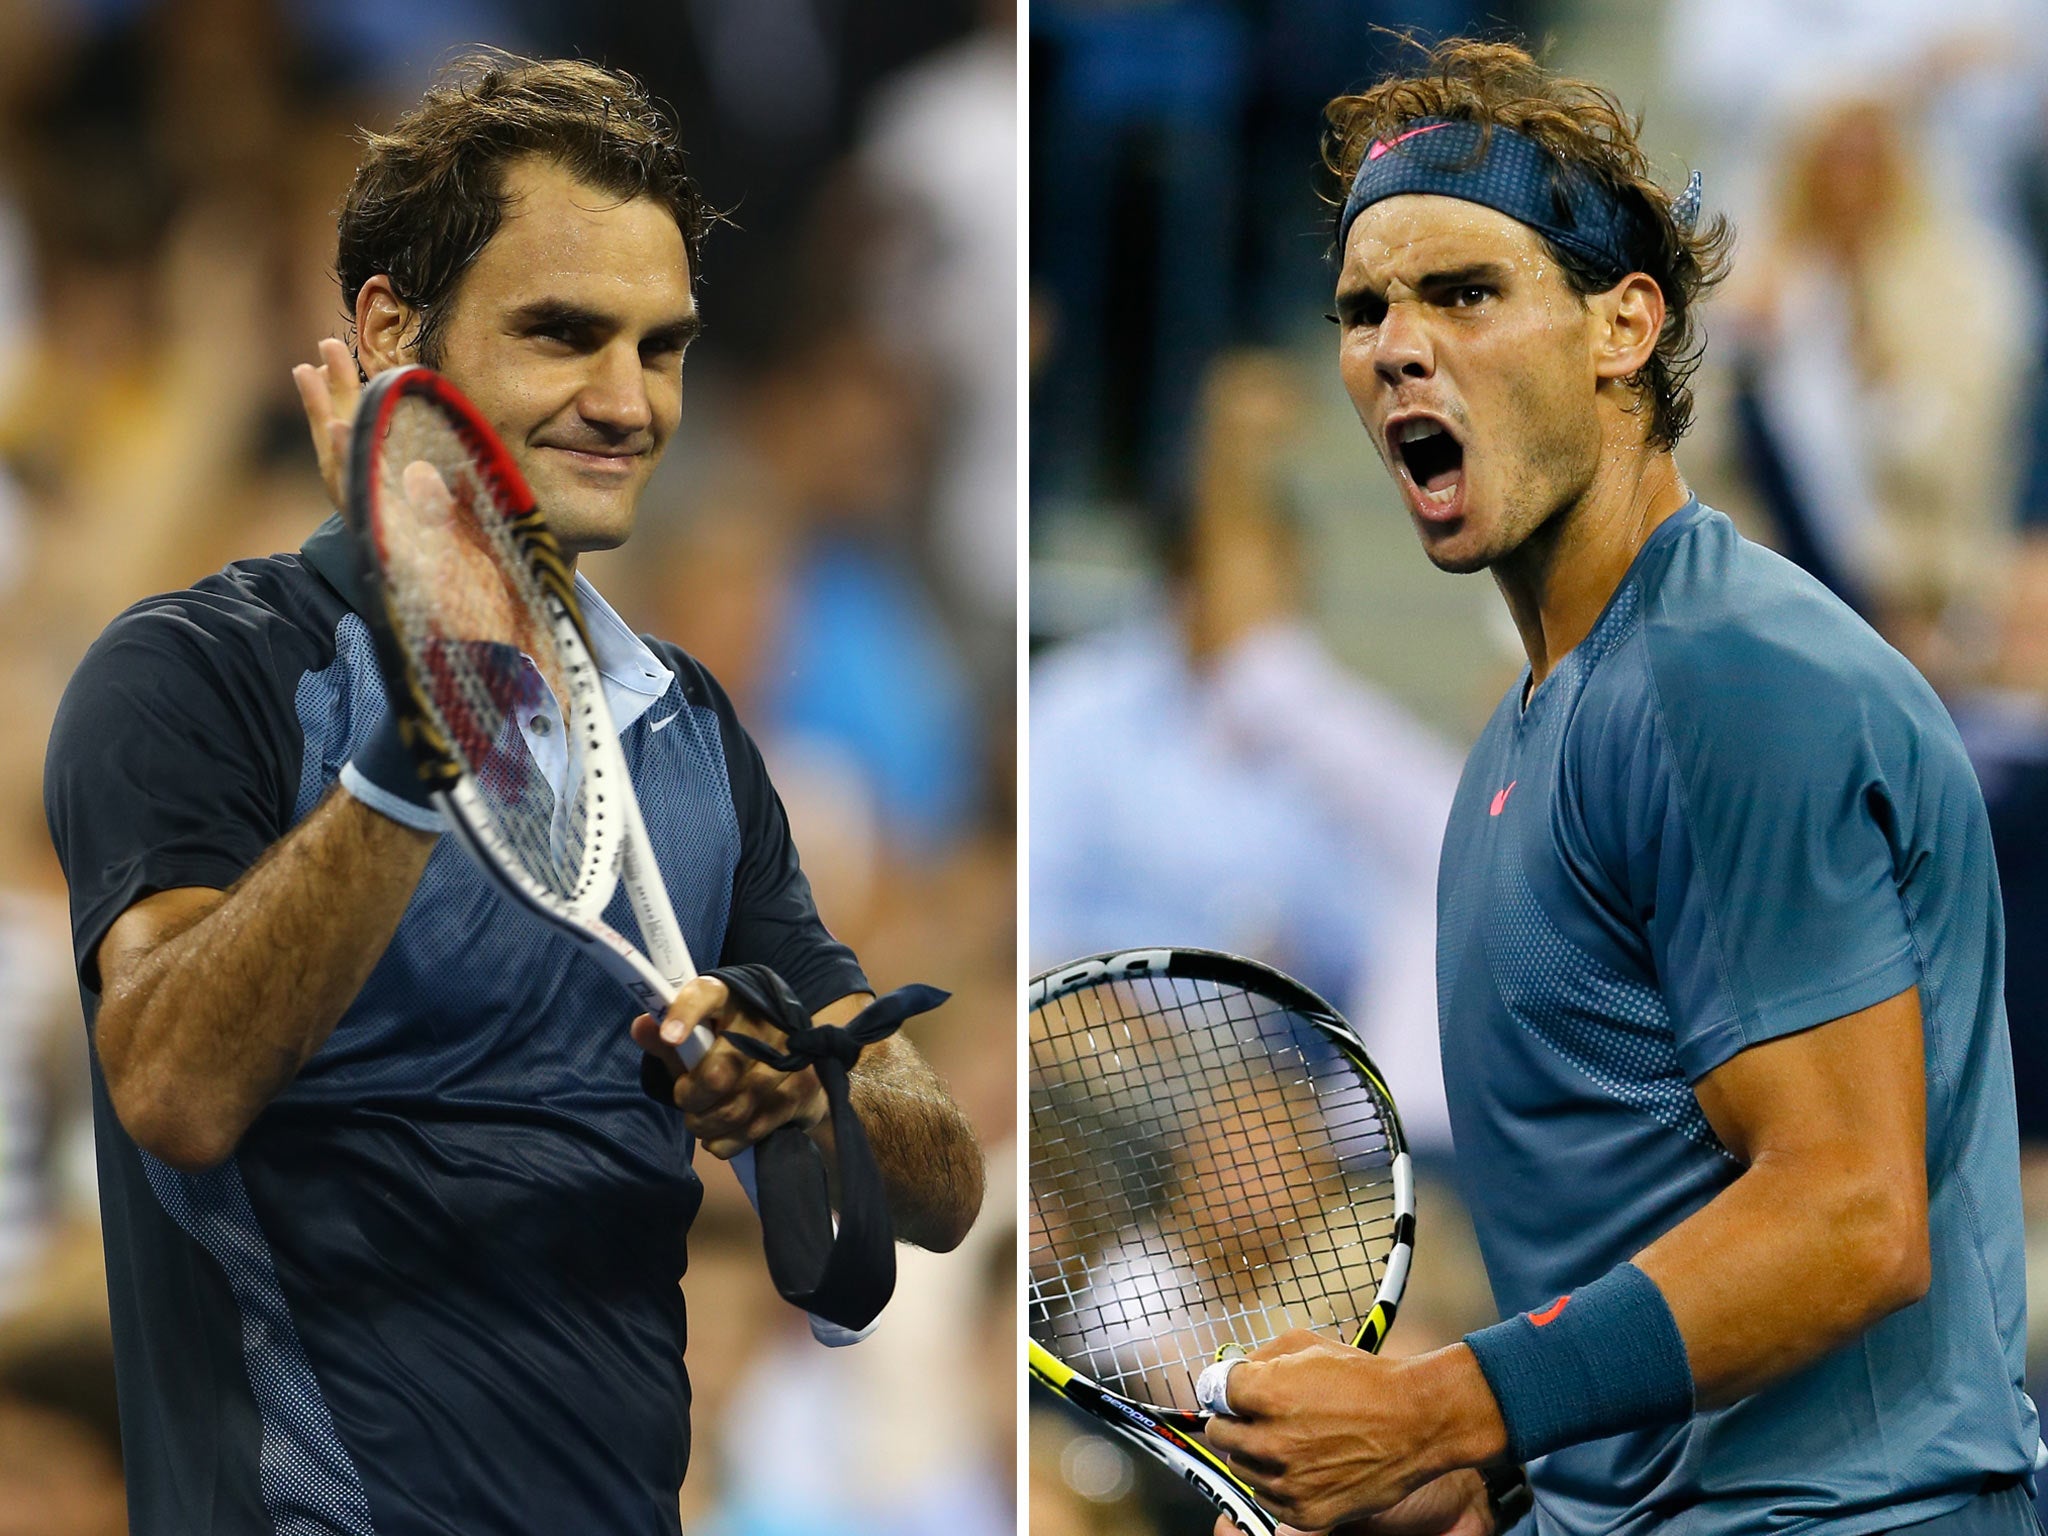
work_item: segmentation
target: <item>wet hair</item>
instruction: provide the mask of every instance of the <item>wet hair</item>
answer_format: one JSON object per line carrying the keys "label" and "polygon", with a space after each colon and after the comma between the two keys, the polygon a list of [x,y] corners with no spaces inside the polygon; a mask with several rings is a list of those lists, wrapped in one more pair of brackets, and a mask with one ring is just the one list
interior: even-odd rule
{"label": "wet hair", "polygon": [[582,61],[530,59],[491,50],[466,55],[441,70],[419,104],[382,133],[365,133],[366,152],[344,199],[338,221],[337,275],[350,317],[363,286],[378,273],[388,276],[399,299],[421,317],[415,341],[422,362],[436,364],[449,299],[499,228],[507,211],[506,171],[531,158],[557,164],[581,182],[622,199],[650,198],[671,214],[684,238],[694,279],[702,239],[714,217],[688,173],[670,115],[632,77]]}
{"label": "wet hair", "polygon": [[[1340,96],[1328,104],[1325,162],[1348,189],[1374,140],[1390,139],[1415,119],[1448,119],[1509,128],[1535,142],[1558,161],[1561,189],[1571,175],[1588,177],[1634,215],[1633,268],[1655,281],[1665,299],[1666,317],[1651,358],[1628,381],[1648,408],[1647,440],[1651,447],[1672,448],[1692,424],[1694,402],[1689,383],[1705,348],[1695,306],[1726,275],[1734,231],[1722,214],[1695,222],[1674,211],[1674,197],[1657,182],[1639,140],[1640,124],[1610,91],[1557,74],[1514,44],[1453,39],[1428,50],[1419,72],[1383,80],[1359,94]],[[1608,291],[1623,277],[1539,234],[1572,289],[1582,297]]]}

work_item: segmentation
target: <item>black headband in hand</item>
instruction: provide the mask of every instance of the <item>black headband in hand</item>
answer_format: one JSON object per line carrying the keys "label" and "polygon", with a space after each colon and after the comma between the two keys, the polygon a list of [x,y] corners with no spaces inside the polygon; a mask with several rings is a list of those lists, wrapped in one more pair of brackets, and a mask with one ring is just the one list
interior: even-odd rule
{"label": "black headband in hand", "polygon": [[[723,967],[705,974],[723,982],[742,1010],[780,1028],[788,1039],[783,1052],[750,1036],[728,1033],[721,1037],[748,1055],[786,1073],[815,1067],[828,1102],[839,1174],[840,1214],[835,1233],[823,1152],[810,1137],[791,1125],[782,1127],[755,1146],[756,1189],[768,1266],[779,1293],[794,1306],[856,1332],[873,1322],[892,1295],[895,1279],[894,1234],[880,1171],[863,1127],[850,1102],[848,1074],[864,1047],[892,1034],[905,1020],[943,1004],[950,994],[925,985],[906,986],[878,998],[844,1026],[817,1026],[784,979],[764,964]],[[673,1079],[652,1055],[642,1063],[642,1081],[651,1097],[673,1104]]]}

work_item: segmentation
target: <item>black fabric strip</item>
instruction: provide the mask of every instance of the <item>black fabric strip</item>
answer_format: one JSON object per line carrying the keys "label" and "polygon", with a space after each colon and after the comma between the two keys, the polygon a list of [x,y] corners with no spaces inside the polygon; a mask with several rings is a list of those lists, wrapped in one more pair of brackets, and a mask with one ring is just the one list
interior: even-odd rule
{"label": "black fabric strip", "polygon": [[[803,1004],[775,970],[747,963],[704,973],[725,983],[740,1008],[784,1031],[788,1048],[782,1051],[749,1036],[729,1033],[723,1037],[739,1050],[785,1073],[814,1067],[827,1098],[834,1133],[840,1200],[839,1222],[835,1236],[825,1157],[815,1141],[795,1126],[783,1126],[755,1146],[755,1170],[766,1257],[773,1282],[785,1300],[842,1327],[859,1331],[874,1321],[892,1296],[896,1274],[893,1225],[888,1211],[882,1177],[862,1123],[851,1106],[848,1076],[863,1048],[892,1034],[908,1019],[941,1005],[950,994],[930,986],[910,985],[878,998],[844,1026],[815,1026]],[[672,1105],[674,1082],[664,1066],[651,1055],[642,1062],[642,1084],[651,1097]]]}

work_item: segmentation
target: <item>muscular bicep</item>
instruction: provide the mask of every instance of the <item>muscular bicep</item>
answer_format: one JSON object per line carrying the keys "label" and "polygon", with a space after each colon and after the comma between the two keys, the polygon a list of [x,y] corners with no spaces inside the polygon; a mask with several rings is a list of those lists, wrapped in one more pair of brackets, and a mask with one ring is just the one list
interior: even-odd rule
{"label": "muscular bicep", "polygon": [[1725,1146],[1747,1164],[1774,1157],[1826,1154],[1877,1167],[1918,1188],[1924,1207],[1926,1114],[1922,1020],[1917,986],[1876,1004],[1817,1027],[1767,1041],[1740,1052],[1698,1080],[1694,1089],[1707,1119]]}

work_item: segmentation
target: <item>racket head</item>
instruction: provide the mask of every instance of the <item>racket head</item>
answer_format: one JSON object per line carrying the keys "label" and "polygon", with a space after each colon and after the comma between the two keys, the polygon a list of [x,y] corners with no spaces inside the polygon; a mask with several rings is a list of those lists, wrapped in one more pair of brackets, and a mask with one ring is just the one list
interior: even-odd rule
{"label": "racket head", "polygon": [[515,897],[544,915],[586,923],[601,913],[617,882],[621,839],[620,794],[630,794],[568,561],[545,523],[518,467],[483,417],[453,384],[429,368],[409,366],[382,372],[365,387],[352,432],[345,521],[353,532],[368,598],[363,616],[374,642],[390,704],[419,771],[474,856]]}
{"label": "racket head", "polygon": [[1325,1000],[1277,970],[1240,956],[1193,948],[1160,948],[1093,955],[1040,974],[1029,986],[1031,1156],[1030,1329],[1033,1345],[1100,1392],[1182,1432],[1203,1422],[1194,1383],[1223,1345],[1254,1348],[1296,1327],[1363,1348],[1378,1349],[1397,1311],[1413,1251],[1414,1211],[1412,1171],[1394,1100],[1355,1032]]}

